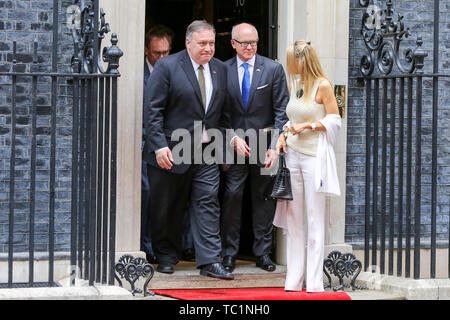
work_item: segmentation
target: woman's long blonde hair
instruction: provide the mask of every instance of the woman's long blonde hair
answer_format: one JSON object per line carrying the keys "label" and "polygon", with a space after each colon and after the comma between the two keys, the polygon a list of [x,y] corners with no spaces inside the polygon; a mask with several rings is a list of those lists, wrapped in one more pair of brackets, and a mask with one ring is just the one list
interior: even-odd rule
{"label": "woman's long blonde hair", "polygon": [[286,60],[289,79],[289,91],[293,90],[293,86],[296,80],[296,75],[301,73],[300,82],[298,87],[299,89],[303,83],[303,91],[304,89],[303,100],[307,103],[311,100],[311,96],[314,83],[316,79],[327,79],[322,70],[322,68],[315,49],[311,44],[311,42],[304,40],[297,40],[287,48],[287,58]]}

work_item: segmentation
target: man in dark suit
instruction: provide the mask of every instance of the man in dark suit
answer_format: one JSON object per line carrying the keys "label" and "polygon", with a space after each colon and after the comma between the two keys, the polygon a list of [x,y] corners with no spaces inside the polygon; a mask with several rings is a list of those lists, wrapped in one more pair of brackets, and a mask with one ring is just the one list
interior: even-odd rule
{"label": "man in dark suit", "polygon": [[[168,55],[170,51],[173,37],[173,32],[168,28],[161,25],[150,28],[145,36],[145,44],[144,51],[145,55],[144,68],[144,95],[145,93],[145,89],[149,84],[149,79],[155,64],[159,59]],[[151,224],[148,219],[149,211],[148,213],[150,194],[149,178],[147,174],[147,162],[144,158],[142,161],[141,184],[141,251],[145,252],[147,261],[152,263],[156,263],[156,257],[152,247],[150,231]],[[144,150],[146,133],[144,124],[143,128],[142,149]]]}
{"label": "man in dark suit", "polygon": [[[236,57],[226,61],[228,76],[229,108],[231,125],[236,134],[231,143],[238,157],[245,157],[247,161],[239,161],[230,165],[224,173],[224,191],[222,201],[221,226],[223,266],[231,273],[235,267],[235,260],[239,247],[243,193],[246,180],[250,177],[252,215],[254,239],[253,252],[257,258],[256,266],[271,272],[276,269],[269,256],[271,252],[272,242],[273,219],[276,205],[275,200],[265,200],[265,193],[271,181],[271,176],[262,173],[261,168],[269,168],[275,165],[277,158],[275,150],[276,137],[270,141],[270,133],[277,135],[287,121],[285,110],[289,99],[289,95],[284,70],[280,64],[270,59],[257,54],[258,33],[254,26],[246,23],[242,23],[233,27],[231,44],[236,51]],[[269,143],[270,147],[263,148],[259,146]]]}
{"label": "man in dark suit", "polygon": [[[191,223],[195,249],[196,263],[201,275],[231,280],[235,277],[225,270],[221,264],[220,213],[218,195],[220,171],[217,164],[203,161],[196,163],[192,160],[213,142],[208,133],[209,129],[224,129],[229,127],[225,111],[227,78],[225,65],[213,57],[215,50],[215,31],[213,26],[204,21],[195,21],[188,26],[186,34],[186,50],[182,51],[159,60],[150,78],[152,85],[146,89],[145,109],[146,113],[147,140],[148,146],[144,152],[150,164],[149,169],[151,193],[150,206],[153,245],[159,264],[156,270],[165,273],[174,273],[173,266],[178,262],[181,249],[182,219],[187,201],[190,203]],[[177,154],[174,149],[178,144],[174,137],[181,133],[181,142],[188,145],[189,150],[183,149]]]}

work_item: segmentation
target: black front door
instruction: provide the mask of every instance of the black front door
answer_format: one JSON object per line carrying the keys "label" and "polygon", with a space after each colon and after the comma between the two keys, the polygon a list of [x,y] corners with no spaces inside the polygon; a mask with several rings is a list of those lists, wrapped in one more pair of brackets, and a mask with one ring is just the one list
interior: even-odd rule
{"label": "black front door", "polygon": [[215,1],[214,10],[214,23],[217,33],[216,57],[224,60],[228,59],[234,55],[234,51],[230,44],[231,36],[231,30],[234,25],[244,21],[252,24],[257,28],[259,36],[258,51],[259,54],[275,59],[276,58],[276,35],[277,1],[273,1],[266,0],[262,1],[258,0],[230,0],[228,1]]}
{"label": "black front door", "polygon": [[223,61],[227,60],[233,56],[234,52],[230,44],[232,26],[243,21],[254,24],[258,31],[260,41],[258,45],[258,53],[271,58],[276,59],[277,43],[276,44],[277,24],[277,0],[147,0],[146,5],[146,30],[157,24],[162,24],[172,28],[175,34],[175,38],[173,44],[172,52],[177,52],[185,48],[185,34],[186,28],[193,20],[200,19],[204,19],[211,23],[215,26],[217,34],[216,41],[217,41],[215,57]]}

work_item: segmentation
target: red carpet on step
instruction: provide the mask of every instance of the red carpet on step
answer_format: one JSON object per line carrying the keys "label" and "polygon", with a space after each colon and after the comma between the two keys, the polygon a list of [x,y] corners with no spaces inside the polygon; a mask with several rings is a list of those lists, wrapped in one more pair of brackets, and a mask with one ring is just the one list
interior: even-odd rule
{"label": "red carpet on step", "polygon": [[219,289],[179,289],[151,290],[156,294],[170,297],[182,300],[352,300],[346,292],[332,292],[308,293],[304,290],[300,292],[287,292],[281,287],[277,287],[275,288],[241,288]]}

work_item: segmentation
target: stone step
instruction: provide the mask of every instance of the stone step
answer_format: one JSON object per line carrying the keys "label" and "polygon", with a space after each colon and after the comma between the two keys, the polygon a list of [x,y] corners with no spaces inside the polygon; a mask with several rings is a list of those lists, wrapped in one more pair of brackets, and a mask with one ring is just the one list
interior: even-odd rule
{"label": "stone step", "polygon": [[[181,262],[175,266],[173,274],[167,274],[156,272],[153,277],[148,286],[149,289],[175,289],[214,288],[240,288],[263,287],[280,287],[284,286],[286,271],[286,266],[277,265],[276,270],[272,272],[268,272],[256,267],[255,262],[240,260],[236,260],[236,268],[233,273],[236,279],[232,280],[223,280],[199,275],[199,269],[195,268],[195,263],[191,262]],[[144,285],[141,280],[138,285]]]}

